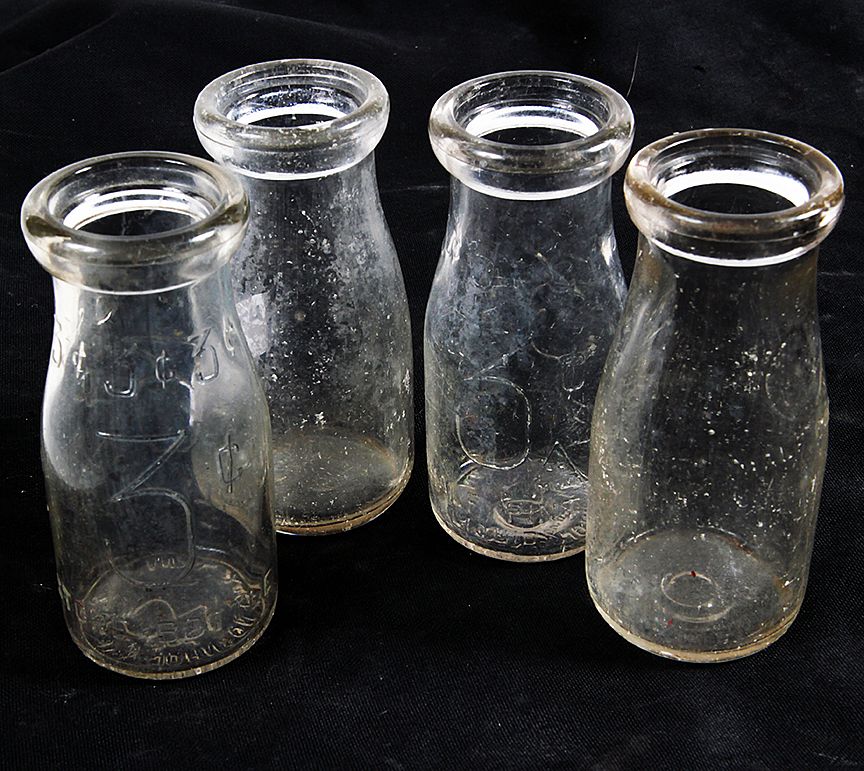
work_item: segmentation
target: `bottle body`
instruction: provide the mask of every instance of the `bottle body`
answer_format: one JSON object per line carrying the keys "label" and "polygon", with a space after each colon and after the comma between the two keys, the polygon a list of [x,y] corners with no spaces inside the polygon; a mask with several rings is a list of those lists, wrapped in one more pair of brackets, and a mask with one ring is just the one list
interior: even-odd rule
{"label": "bottle body", "polygon": [[396,253],[380,205],[374,171],[374,155],[342,173],[301,181],[244,178],[251,205],[250,228],[233,264],[233,279],[240,318],[269,402],[273,435],[276,526],[282,531],[300,533],[350,529],[375,517],[395,501],[407,482],[413,462],[413,417],[410,319],[404,285]]}
{"label": "bottle body", "polygon": [[682,133],[653,143],[633,156],[625,183],[625,198],[640,235],[636,267],[617,335],[606,363],[595,406],[589,476],[586,563],[589,590],[600,613],[624,638],[653,653],[686,661],[713,663],[758,652],[785,632],[798,613],[805,593],[826,455],[828,414],[816,299],[817,246],[833,228],[842,205],[842,179],[834,164],[817,150],[785,137],[742,129],[711,129]]}
{"label": "bottle body", "polygon": [[279,532],[318,535],[350,529],[373,519],[393,503],[407,484],[413,463],[412,347],[407,298],[400,267],[379,199],[373,153],[385,130],[390,103],[382,82],[364,70],[337,61],[297,59],[261,63],[230,72],[210,83],[200,94],[195,109],[195,125],[203,145],[215,159],[241,174],[250,200],[250,228],[233,264],[233,278],[241,322],[269,400],[274,443],[274,515]]}
{"label": "bottle body", "polygon": [[172,153],[121,153],[82,161],[48,176],[31,191],[22,208],[22,230],[35,257],[54,277],[55,325],[42,409],[42,460],[63,612],[71,635],[84,654],[102,666],[135,677],[163,679],[186,677],[221,666],[249,648],[265,630],[274,610],[277,591],[275,531],[273,527],[270,429],[266,402],[234,306],[227,263],[242,238],[247,218],[247,200],[239,181],[210,162]]}
{"label": "bottle body", "polygon": [[804,596],[826,454],[828,411],[816,312],[815,251],[791,263],[750,269],[706,266],[680,259],[643,240],[621,331],[610,355],[595,410],[592,453],[588,579],[594,600],[614,626],[649,649],[695,660],[718,660],[759,650],[781,634],[796,616]]}
{"label": "bottle body", "polygon": [[625,287],[616,251],[609,198],[609,180],[575,196],[541,201],[511,200],[489,196],[454,181],[448,231],[427,307],[425,338],[427,449],[432,507],[444,528],[468,547],[508,559],[548,559],[567,555],[584,547],[589,433],[594,396],[623,302]]}
{"label": "bottle body", "polygon": [[601,83],[565,72],[514,71],[483,76],[454,87],[439,99],[430,115],[429,134],[435,155],[453,177],[447,231],[427,307],[424,337],[427,450],[432,508],[444,530],[463,545],[485,555],[515,561],[541,561],[564,557],[584,549],[589,435],[594,395],[626,293],[612,225],[610,176],[622,165],[633,135],[632,112],[623,97]]}
{"label": "bottle body", "polygon": [[226,267],[192,287],[161,294],[115,296],[93,293],[55,280],[55,337],[46,385],[42,425],[43,465],[57,561],[58,582],[66,621],[74,640],[90,658],[114,670],[145,677],[174,677],[206,670],[240,654],[262,633],[272,615],[276,594],[275,547],[270,508],[269,430],[264,399],[233,313]]}

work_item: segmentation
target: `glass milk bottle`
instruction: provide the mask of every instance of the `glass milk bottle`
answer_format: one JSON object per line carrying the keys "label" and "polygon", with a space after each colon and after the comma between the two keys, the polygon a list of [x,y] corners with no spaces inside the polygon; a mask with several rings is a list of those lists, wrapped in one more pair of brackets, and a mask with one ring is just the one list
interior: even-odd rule
{"label": "glass milk bottle", "polygon": [[313,535],[350,529],[371,520],[394,503],[407,482],[413,461],[413,423],[410,319],[400,267],[379,200],[373,152],[386,127],[390,100],[381,82],[370,73],[349,65],[319,60],[284,60],[253,65],[225,74],[204,88],[195,106],[195,124],[202,144],[215,159],[242,175],[251,205],[249,232],[233,263],[233,281],[241,323],[261,376],[270,407],[274,440],[275,518],[279,531]]}
{"label": "glass milk bottle", "polygon": [[716,129],[675,134],[645,147],[632,159],[625,182],[626,205],[641,234],[635,271],[627,304],[598,392],[593,425],[586,562],[590,591],[601,614],[624,638],[652,652],[685,661],[710,662],[737,658],[759,651],[784,633],[798,613],[805,591],[826,453],[828,416],[816,300],[817,247],[835,225],[843,200],[842,178],[833,163],[815,149],[786,137],[750,130]]}
{"label": "glass milk bottle", "polygon": [[73,164],[47,177],[32,190],[22,206],[22,229],[34,256],[54,278],[55,324],[42,413],[43,465],[63,610],[72,638],[89,658],[107,668],[140,678],[177,678],[200,673],[230,661],[251,646],[268,625],[276,600],[276,550],[270,503],[270,437],[266,403],[240,330],[226,266],[246,227],[247,202],[240,182],[212,163],[182,155],[148,152],[103,156]]}
{"label": "glass milk bottle", "polygon": [[597,82],[566,73],[523,71],[489,75],[461,84],[441,97],[432,110],[428,132],[437,158],[452,175],[451,204],[446,235],[427,308],[425,331],[426,425],[431,504],[440,524],[456,541],[482,554],[509,560],[534,561],[564,557],[584,548],[589,428],[595,391],[626,293],[617,253],[610,204],[611,176],[622,164],[630,148],[633,126],[631,110],[620,94]]}

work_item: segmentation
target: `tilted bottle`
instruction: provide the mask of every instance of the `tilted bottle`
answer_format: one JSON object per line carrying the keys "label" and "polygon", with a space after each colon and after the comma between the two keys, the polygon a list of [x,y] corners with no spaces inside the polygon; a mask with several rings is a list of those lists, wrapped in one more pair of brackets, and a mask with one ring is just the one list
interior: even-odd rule
{"label": "tilted bottle", "polygon": [[437,158],[453,176],[447,230],[427,309],[425,329],[426,428],[431,502],[441,526],[460,543],[476,551],[508,560],[546,560],[565,556],[583,549],[589,431],[594,394],[626,293],[612,225],[611,176],[624,162],[634,130],[630,108],[620,95],[598,82],[566,73],[521,71],[485,76],[459,85],[440,98],[431,112],[429,135]]}
{"label": "tilted bottle", "polygon": [[274,440],[275,511],[277,528],[284,533],[315,534],[346,530],[369,521],[394,503],[407,482],[413,461],[412,351],[407,299],[398,260],[380,204],[373,153],[388,123],[389,98],[381,82],[367,71],[345,64],[321,60],[284,60],[252,65],[223,75],[203,89],[195,106],[195,124],[202,144],[215,159],[240,174],[250,198],[250,230],[234,261],[233,278],[239,314],[269,400]]}
{"label": "tilted bottle", "polygon": [[87,657],[112,670],[144,678],[175,678],[196,674],[226,663],[247,649],[267,627],[276,601],[276,548],[270,501],[270,436],[266,403],[241,332],[231,293],[227,263],[245,231],[248,204],[240,182],[209,161],[168,153],[143,152],[104,156],[75,163],[47,177],[29,193],[22,207],[22,228],[34,256],[54,278],[55,326],[42,412],[43,466],[63,611],[72,637]]}
{"label": "tilted bottle", "polygon": [[634,644],[661,655],[689,661],[722,661],[759,651],[782,634],[794,620],[804,596],[826,455],[828,415],[816,299],[817,247],[835,225],[843,202],[842,178],[834,164],[815,149],[786,137],[750,130],[716,129],[675,134],[645,147],[631,161],[625,183],[626,204],[641,234],[635,271],[626,307],[599,389],[593,422],[586,563],[589,587],[597,607],[612,626]]}

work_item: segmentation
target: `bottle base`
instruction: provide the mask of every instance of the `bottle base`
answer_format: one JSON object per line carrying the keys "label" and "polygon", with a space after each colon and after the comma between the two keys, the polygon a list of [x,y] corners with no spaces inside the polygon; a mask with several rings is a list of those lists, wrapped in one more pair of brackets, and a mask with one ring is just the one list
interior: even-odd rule
{"label": "bottle base", "polygon": [[519,554],[511,551],[497,550],[474,543],[458,533],[449,525],[445,522],[432,502],[431,507],[438,523],[449,536],[462,546],[484,556],[511,562],[531,563],[555,561],[569,557],[584,551],[584,545],[556,553],[524,554]]}
{"label": "bottle base", "polygon": [[407,485],[413,465],[413,457],[398,456],[382,444],[367,436],[340,428],[320,427],[315,426],[275,435],[273,441],[274,497],[274,516],[276,529],[279,533],[297,535],[323,535],[351,530],[373,520],[393,504]]}
{"label": "bottle base", "polygon": [[[267,629],[274,614],[278,596],[278,592],[274,589],[274,596],[265,612],[251,632],[248,633],[240,644],[232,648],[221,658],[187,668],[162,671],[135,669],[124,665],[115,659],[108,658],[82,640],[70,629],[72,639],[83,654],[94,663],[113,672],[135,678],[149,680],[174,680],[192,677],[217,669],[229,663],[250,649],[260,638]],[[201,646],[204,650],[209,646]]]}
{"label": "bottle base", "polygon": [[763,650],[785,634],[797,616],[797,612],[789,618],[779,627],[757,641],[745,646],[728,650],[700,651],[680,650],[657,644],[634,635],[605,612],[598,603],[593,591],[589,584],[589,592],[596,609],[609,626],[628,642],[645,651],[661,657],[687,663],[723,663],[752,655]]}
{"label": "bottle base", "polygon": [[585,544],[585,514],[587,507],[587,479],[566,453],[556,445],[553,450],[539,457],[526,459],[511,468],[483,466],[475,462],[463,463],[458,479],[436,473],[435,464],[430,464],[430,502],[440,525],[458,542],[472,550],[490,557],[517,562],[539,562],[560,559],[583,551]]}
{"label": "bottle base", "polygon": [[287,523],[276,522],[276,533],[288,535],[315,536],[333,534],[353,530],[374,520],[392,506],[400,496],[407,485],[413,467],[409,466],[406,472],[396,485],[383,496],[377,500],[367,505],[349,518],[326,521],[318,521],[305,524]]}
{"label": "bottle base", "polygon": [[606,621],[627,640],[643,649],[664,657],[693,662],[719,662],[744,657],[765,648],[784,633],[797,614],[804,588],[800,582],[788,579],[783,565],[765,560],[742,539],[729,532],[706,528],[695,530],[668,530],[650,531],[619,544],[608,558],[585,561],[588,586],[595,605]]}

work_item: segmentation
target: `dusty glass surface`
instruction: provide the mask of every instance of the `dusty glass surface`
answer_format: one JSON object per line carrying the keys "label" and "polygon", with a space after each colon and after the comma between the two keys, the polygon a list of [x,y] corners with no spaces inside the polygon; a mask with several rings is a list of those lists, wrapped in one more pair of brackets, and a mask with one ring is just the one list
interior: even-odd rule
{"label": "dusty glass surface", "polygon": [[228,662],[253,644],[269,623],[276,600],[276,553],[270,501],[270,437],[266,402],[243,338],[232,299],[227,264],[246,227],[247,203],[240,182],[211,162],[168,153],[127,153],[86,160],[58,171],[38,184],[23,202],[22,229],[34,256],[54,278],[55,324],[42,415],[43,464],[63,612],[73,639],[88,657],[111,670],[142,678],[174,678],[197,674]]}
{"label": "dusty glass surface", "polygon": [[457,86],[438,100],[430,118],[430,138],[437,157],[453,176],[447,232],[427,308],[425,331],[426,429],[432,507],[443,528],[464,546],[488,555],[511,560],[548,560],[575,553],[584,547],[589,431],[594,394],[626,293],[611,220],[610,177],[622,164],[632,141],[631,109],[620,95],[600,83],[565,73],[528,71],[489,75]]}
{"label": "dusty glass surface", "polygon": [[233,263],[233,281],[240,318],[270,404],[274,445],[275,511],[277,527],[282,532],[312,534],[346,530],[369,521],[391,505],[407,483],[413,461],[413,413],[410,321],[402,274],[381,206],[376,182],[373,151],[385,130],[390,103],[381,81],[362,69],[332,61],[286,60],[248,66],[220,77],[203,90],[195,107],[195,123],[201,142],[214,158],[241,174],[251,205],[249,231]]}
{"label": "dusty glass surface", "polygon": [[721,661],[757,652],[781,635],[798,614],[805,591],[826,453],[828,416],[816,300],[816,250],[836,222],[843,201],[842,180],[834,164],[815,149],[781,136],[746,130],[719,129],[682,133],[656,142],[637,153],[629,167],[624,188],[629,211],[641,234],[635,271],[625,311],[599,389],[593,422],[586,563],[590,591],[600,612],[626,639],[656,654],[690,661]]}

